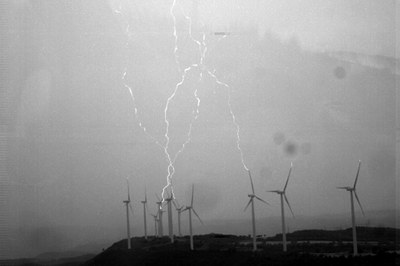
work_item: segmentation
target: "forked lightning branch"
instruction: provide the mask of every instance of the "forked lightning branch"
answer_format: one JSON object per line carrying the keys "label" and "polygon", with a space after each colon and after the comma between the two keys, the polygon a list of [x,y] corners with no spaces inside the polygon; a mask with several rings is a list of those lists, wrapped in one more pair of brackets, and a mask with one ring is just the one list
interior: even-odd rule
{"label": "forked lightning branch", "polygon": [[[173,178],[175,171],[175,163],[179,156],[185,149],[186,145],[192,141],[192,133],[193,125],[200,115],[200,106],[201,100],[199,96],[197,87],[194,91],[193,96],[196,103],[196,107],[192,112],[192,116],[189,123],[185,141],[181,144],[180,148],[175,154],[171,154],[170,149],[170,123],[168,115],[169,108],[177,93],[182,87],[186,81],[187,75],[195,69],[199,69],[198,84],[203,81],[204,75],[208,75],[213,80],[216,87],[223,87],[227,89],[228,93],[228,107],[232,122],[236,130],[236,143],[243,168],[247,171],[249,170],[245,163],[243,152],[241,148],[240,131],[240,127],[237,121],[231,105],[231,87],[226,83],[222,81],[215,75],[215,71],[212,71],[204,64],[208,49],[207,40],[205,31],[201,31],[197,21],[194,23],[191,16],[186,13],[183,7],[179,5],[178,0],[173,0],[169,12],[173,25],[171,32],[174,44],[173,54],[175,59],[176,66],[180,76],[180,80],[176,84],[171,95],[167,98],[164,109],[164,115],[165,131],[164,135],[165,141],[163,143],[151,135],[146,129],[143,122],[139,116],[135,97],[132,89],[126,80],[129,70],[126,66],[124,69],[122,79],[124,86],[128,91],[134,106],[134,114],[139,126],[146,135],[157,145],[162,148],[168,164],[167,169],[166,185],[162,188],[162,203],[166,200],[167,191],[175,199],[173,187]],[[182,48],[178,46],[180,36],[177,27],[177,14],[181,14],[187,22],[187,25],[185,34],[189,34],[189,38],[198,48],[199,58],[197,62],[185,68],[181,62],[178,53]],[[131,32],[128,18],[124,14],[121,4],[114,12],[121,16],[126,24],[125,29],[125,33],[127,37],[126,47],[128,50],[130,41],[135,35]],[[201,36],[200,40],[196,39],[193,35],[194,30],[198,31]],[[219,33],[215,35],[221,40],[229,35]]]}

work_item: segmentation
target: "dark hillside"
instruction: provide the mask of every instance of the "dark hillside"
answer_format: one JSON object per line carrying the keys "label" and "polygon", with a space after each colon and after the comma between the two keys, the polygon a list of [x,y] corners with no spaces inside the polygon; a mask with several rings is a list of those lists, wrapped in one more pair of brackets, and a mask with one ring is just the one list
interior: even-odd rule
{"label": "dark hillside", "polygon": [[[305,241],[309,240],[320,241],[352,241],[352,228],[341,230],[302,230],[287,234],[288,241]],[[396,242],[396,236],[400,234],[400,229],[389,228],[373,227],[357,227],[357,237],[358,241],[366,241],[389,242]],[[281,240],[282,236],[280,233],[272,237],[266,239],[272,241],[277,241]]]}

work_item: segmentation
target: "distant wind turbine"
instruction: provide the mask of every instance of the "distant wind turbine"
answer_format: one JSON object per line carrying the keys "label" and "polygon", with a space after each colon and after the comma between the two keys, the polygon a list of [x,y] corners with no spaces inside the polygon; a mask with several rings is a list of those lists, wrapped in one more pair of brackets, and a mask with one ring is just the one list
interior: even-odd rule
{"label": "distant wind turbine", "polygon": [[260,201],[269,205],[269,203],[268,203],[256,195],[255,194],[254,187],[250,171],[249,169],[248,172],[251,184],[252,192],[252,194],[248,194],[248,196],[250,199],[244,210],[245,212],[248,207],[251,203],[252,211],[252,224],[253,242],[253,251],[255,251],[257,250],[256,239],[256,230],[255,221],[254,202],[254,198],[258,199]]}
{"label": "distant wind turbine", "polygon": [[151,214],[151,215],[154,219],[154,236],[157,237],[158,237],[158,229],[157,231],[158,223],[158,218],[157,214]]}
{"label": "distant wind turbine", "polygon": [[158,207],[158,233],[159,237],[163,237],[163,228],[162,215],[164,211],[162,209],[162,201],[156,193],[156,196],[158,201],[156,203]]}
{"label": "distant wind turbine", "polygon": [[181,231],[181,213],[183,212],[184,206],[180,206],[179,208],[179,204],[174,202],[174,205],[176,210],[178,214],[178,235],[181,236],[182,236]]}
{"label": "distant wind turbine", "polygon": [[147,222],[146,218],[147,214],[146,214],[147,198],[147,192],[145,187],[145,197],[144,201],[141,201],[141,202],[143,205],[143,209],[144,225],[144,236],[147,241]]}
{"label": "distant wind turbine", "polygon": [[126,211],[127,227],[127,245],[128,249],[131,249],[131,243],[130,230],[129,213],[129,208],[132,212],[133,215],[133,210],[131,205],[130,202],[131,202],[130,197],[130,193],[129,182],[128,177],[126,180],[127,184],[127,188],[128,196],[127,200],[124,200],[123,203],[124,203],[126,207]]}
{"label": "distant wind turbine", "polygon": [[293,216],[294,218],[294,216],[293,212],[286,195],[286,190],[288,183],[292,170],[293,164],[291,164],[291,165],[288,176],[286,182],[282,191],[278,190],[272,190],[267,192],[271,192],[276,193],[280,195],[281,205],[282,233],[283,247],[283,251],[285,252],[287,251],[286,232],[285,220],[284,207],[284,200],[285,200]]}
{"label": "distant wind turbine", "polygon": [[353,254],[358,256],[357,239],[356,232],[355,215],[354,210],[354,206],[353,193],[354,195],[362,212],[364,216],[365,216],[363,208],[356,192],[356,186],[358,179],[361,165],[361,161],[360,159],[358,166],[358,168],[355,180],[353,187],[337,187],[338,189],[342,189],[346,190],[350,192],[351,211],[352,223],[353,245]]}
{"label": "distant wind turbine", "polygon": [[194,193],[194,185],[192,185],[192,191],[191,202],[190,206],[188,206],[184,209],[182,210],[184,211],[188,210],[189,212],[189,224],[190,242],[190,249],[193,250],[194,250],[193,236],[192,227],[192,210],[197,217],[202,224],[203,224],[202,220],[201,219],[197,213],[194,209],[193,207]]}
{"label": "distant wind turbine", "polygon": [[167,202],[168,216],[168,222],[169,236],[172,244],[173,243],[174,243],[173,229],[172,216],[172,209],[171,202],[173,202],[174,198],[172,192],[169,197],[164,200]]}

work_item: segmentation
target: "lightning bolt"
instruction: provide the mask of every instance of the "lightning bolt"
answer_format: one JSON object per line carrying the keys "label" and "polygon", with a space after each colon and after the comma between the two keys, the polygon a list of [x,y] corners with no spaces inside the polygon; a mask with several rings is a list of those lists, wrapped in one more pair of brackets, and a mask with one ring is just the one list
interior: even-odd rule
{"label": "lightning bolt", "polygon": [[[217,76],[204,65],[204,61],[208,50],[205,33],[203,31],[201,41],[194,38],[192,32],[193,22],[190,16],[186,15],[181,5],[180,8],[181,12],[185,18],[189,23],[188,32],[190,38],[198,47],[200,55],[199,63],[190,66],[181,71],[182,68],[179,60],[178,51],[179,47],[178,46],[177,19],[174,12],[177,6],[177,0],[174,0],[169,11],[173,21],[174,53],[175,61],[178,67],[178,71],[181,72],[181,80],[177,83],[173,92],[168,99],[164,111],[164,121],[166,125],[166,129],[165,134],[166,144],[164,147],[164,152],[169,162],[168,169],[167,182],[162,191],[163,202],[165,199],[164,194],[169,187],[174,198],[172,182],[172,178],[175,171],[174,164],[180,153],[183,152],[187,144],[191,142],[191,139],[193,124],[197,119],[200,113],[200,105],[201,101],[198,95],[198,87],[194,91],[194,96],[197,104],[190,122],[188,131],[187,138],[171,161],[171,156],[168,151],[170,141],[169,134],[169,127],[170,125],[167,114],[170,103],[175,96],[179,88],[185,81],[187,73],[194,68],[199,68],[200,70],[198,84],[203,80],[203,73],[204,71],[215,80],[216,84],[226,87],[229,91],[228,96],[228,101],[229,111],[234,125],[236,129],[236,144],[240,154],[241,161],[243,168],[247,171],[249,170],[245,163],[243,152],[240,145],[241,144],[240,133],[240,127],[237,121],[231,105],[231,87],[226,83],[219,80]],[[218,39],[218,42],[226,37],[225,35]]]}
{"label": "lightning bolt", "polygon": [[[141,120],[141,119],[138,113],[138,109],[136,103],[136,99],[134,95],[132,87],[129,84],[126,78],[128,73],[128,69],[127,64],[128,64],[128,60],[127,59],[124,69],[123,69],[121,78],[124,88],[128,90],[133,105],[135,120],[137,121],[139,126],[146,136],[150,138],[156,145],[162,148],[164,148],[163,147],[159,141],[149,133]],[[125,33],[127,37],[127,39],[125,44],[125,48],[129,50],[129,45],[131,38],[132,34],[130,30],[130,25],[127,18],[126,17],[122,11],[122,5],[120,4],[118,8],[114,10],[114,14],[115,13],[122,17],[122,19],[125,23]]]}
{"label": "lightning bolt", "polygon": [[[200,108],[201,100],[198,94],[198,87],[195,88],[193,95],[196,105],[192,112],[192,117],[189,123],[188,131],[186,135],[186,139],[173,157],[169,152],[170,138],[169,134],[170,126],[170,122],[168,118],[168,113],[169,107],[181,86],[185,83],[187,75],[190,71],[196,68],[200,70],[199,78],[197,83],[201,83],[205,73],[211,77],[218,86],[228,88],[228,103],[230,115],[233,123],[236,129],[236,146],[239,151],[243,167],[247,172],[248,168],[245,163],[243,151],[241,150],[240,127],[237,121],[231,105],[231,87],[226,83],[219,80],[215,73],[210,71],[204,63],[208,49],[205,32],[202,32],[201,41],[193,37],[193,22],[191,17],[186,14],[182,6],[180,6],[181,13],[188,22],[188,34],[193,43],[197,45],[200,56],[199,62],[191,65],[185,68],[181,65],[178,53],[179,49],[178,43],[177,18],[175,15],[178,0],[173,0],[172,4],[169,11],[173,22],[173,30],[172,34],[174,39],[174,48],[173,52],[176,65],[181,76],[180,81],[176,84],[172,93],[167,99],[164,110],[165,134],[164,132],[165,144],[163,145],[148,132],[142,122],[139,115],[135,97],[132,89],[127,80],[128,70],[127,63],[123,70],[121,78],[124,87],[128,90],[133,104],[135,119],[146,136],[152,139],[155,144],[162,148],[168,164],[167,169],[167,184],[163,187],[161,195],[163,203],[165,200],[165,193],[168,188],[172,197],[175,198],[172,183],[172,178],[175,172],[174,164],[179,156],[185,149],[186,146],[191,142],[193,125],[200,115]],[[129,49],[129,45],[131,38],[131,34],[129,22],[122,10],[121,4],[114,12],[122,17],[125,22],[125,33],[127,36],[126,49]],[[218,39],[218,42],[228,36],[224,35]]]}
{"label": "lightning bolt", "polygon": [[[200,82],[203,77],[203,69],[205,69],[207,73],[213,78],[218,85],[226,87],[229,91],[228,96],[228,102],[229,110],[232,120],[232,121],[236,128],[236,139],[237,149],[239,150],[242,164],[244,169],[247,171],[249,170],[245,163],[244,156],[243,152],[240,145],[241,141],[240,136],[240,127],[236,120],[236,117],[233,111],[231,103],[231,87],[226,83],[220,81],[214,73],[207,69],[207,67],[203,64],[208,50],[208,47],[206,43],[206,36],[204,32],[202,34],[202,41],[200,42],[194,38],[193,39],[192,32],[192,20],[189,16],[185,15],[183,9],[182,12],[187,20],[189,20],[190,24],[189,32],[190,38],[198,45],[201,54],[200,61],[200,66],[202,70],[200,74]],[[228,35],[224,35],[217,41],[219,42]],[[197,89],[195,95],[197,99]],[[213,4],[215,7],[215,0]],[[197,108],[199,108],[199,101]],[[197,115],[196,117],[195,119],[197,119]],[[198,116],[198,111],[197,114]]]}
{"label": "lightning bolt", "polygon": [[242,164],[244,169],[247,171],[249,170],[246,164],[245,165],[244,155],[240,145],[241,144],[240,133],[240,127],[236,120],[236,117],[233,111],[231,103],[231,87],[227,84],[219,80],[216,75],[212,72],[211,71],[207,71],[207,72],[215,81],[218,85],[226,87],[228,90],[228,102],[229,110],[232,120],[233,123],[236,128],[236,141],[237,149],[239,150]]}
{"label": "lightning bolt", "polygon": [[[170,154],[168,150],[170,141],[169,134],[169,128],[170,124],[167,115],[170,103],[176,95],[177,92],[180,86],[182,86],[186,79],[187,73],[194,68],[198,67],[198,64],[193,64],[182,71],[182,67],[179,60],[178,51],[178,46],[177,21],[174,11],[177,5],[177,0],[174,0],[170,8],[170,14],[172,18],[173,22],[174,52],[173,50],[175,61],[178,67],[178,70],[181,74],[181,79],[176,85],[173,92],[167,100],[164,111],[164,121],[166,125],[166,128],[164,136],[166,140],[166,143],[164,147],[164,152],[167,158],[169,164],[167,168],[167,184],[163,187],[161,195],[162,195],[162,200],[165,201],[165,191],[170,187],[171,194],[174,199],[175,197],[173,190],[172,182],[172,178],[175,172],[174,164],[180,153],[182,153],[186,146],[191,140],[192,127],[194,120],[196,120],[199,114],[200,99],[197,93],[197,87],[194,93],[197,103],[197,108],[195,112],[194,118],[192,118],[190,123],[186,141],[182,145],[182,146],[175,155],[172,160]],[[202,45],[194,39],[191,32],[192,24],[190,19],[189,28],[189,34],[192,40],[196,42],[198,45]]]}

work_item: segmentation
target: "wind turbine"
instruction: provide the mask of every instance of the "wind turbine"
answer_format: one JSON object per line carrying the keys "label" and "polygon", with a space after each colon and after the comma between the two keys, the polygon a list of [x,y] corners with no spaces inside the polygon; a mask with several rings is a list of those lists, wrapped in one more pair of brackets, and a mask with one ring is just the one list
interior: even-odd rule
{"label": "wind turbine", "polygon": [[147,225],[146,214],[147,198],[147,192],[145,188],[145,197],[144,201],[141,201],[142,205],[143,203],[143,208],[144,224],[144,236],[147,241]]}
{"label": "wind turbine", "polygon": [[155,229],[154,233],[155,231],[154,236],[157,237],[158,237],[157,227],[158,223],[158,218],[157,214],[151,214],[152,217],[153,215],[154,221],[154,231]]}
{"label": "wind turbine", "polygon": [[285,218],[284,209],[284,200],[285,200],[293,216],[294,218],[294,216],[293,212],[286,195],[286,190],[291,173],[293,165],[291,162],[291,165],[288,176],[286,182],[282,191],[278,190],[272,190],[267,192],[271,192],[276,193],[281,196],[280,197],[281,205],[282,233],[283,247],[283,251],[285,252],[287,251],[286,234]]}
{"label": "wind turbine", "polygon": [[257,250],[256,239],[256,230],[255,221],[254,202],[254,198],[258,199],[260,201],[269,205],[269,203],[268,203],[256,195],[255,194],[254,187],[250,171],[249,169],[248,172],[251,184],[252,192],[252,194],[248,194],[248,196],[250,199],[244,210],[245,212],[248,207],[251,203],[252,211],[252,224],[253,242],[253,251],[255,251]]}
{"label": "wind turbine", "polygon": [[162,213],[163,213],[162,206],[162,201],[156,193],[156,196],[158,201],[156,203],[158,207],[158,233],[159,237],[163,237],[163,230]]}
{"label": "wind turbine", "polygon": [[202,224],[203,224],[202,220],[201,219],[197,213],[194,209],[193,207],[194,193],[194,185],[192,185],[192,191],[191,202],[190,206],[188,206],[181,212],[188,210],[189,212],[189,223],[190,241],[190,249],[193,250],[194,250],[193,238],[192,225],[192,210],[197,217]]}
{"label": "wind turbine", "polygon": [[128,196],[127,200],[124,200],[123,203],[124,203],[126,207],[126,211],[127,227],[127,245],[128,249],[131,249],[131,243],[130,230],[129,213],[129,208],[132,212],[133,215],[133,210],[131,205],[130,204],[130,195],[129,182],[128,177],[126,180],[127,184],[127,188]]}
{"label": "wind turbine", "polygon": [[176,210],[178,214],[178,235],[181,236],[182,236],[181,231],[181,214],[183,211],[184,206],[180,206],[180,208],[178,202],[176,205],[174,201],[174,205]]}
{"label": "wind turbine", "polygon": [[352,223],[353,245],[353,253],[354,255],[358,255],[357,241],[356,230],[355,219],[354,206],[353,193],[354,195],[362,212],[365,217],[365,215],[361,203],[356,192],[356,185],[358,180],[361,164],[361,160],[359,160],[358,168],[355,180],[353,187],[337,187],[338,189],[342,189],[346,190],[350,192],[351,211]]}
{"label": "wind turbine", "polygon": [[172,192],[169,197],[164,200],[167,202],[168,214],[168,222],[169,236],[171,240],[171,243],[174,243],[173,229],[172,216],[172,211],[171,200],[173,203],[174,198]]}

